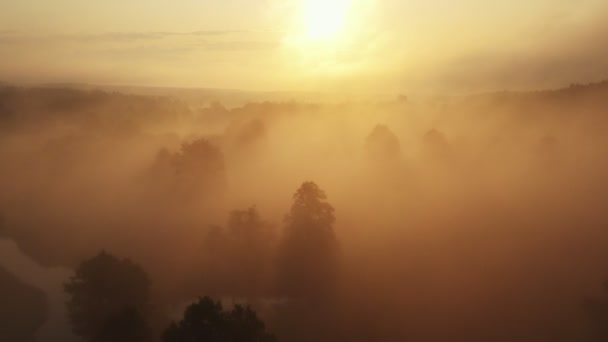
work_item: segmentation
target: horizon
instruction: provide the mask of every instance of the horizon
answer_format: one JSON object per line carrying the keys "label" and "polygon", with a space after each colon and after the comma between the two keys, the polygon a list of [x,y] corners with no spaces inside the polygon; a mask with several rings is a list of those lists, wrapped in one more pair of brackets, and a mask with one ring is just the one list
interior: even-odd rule
{"label": "horizon", "polygon": [[[357,92],[337,92],[306,90],[253,90],[234,88],[222,88],[200,87],[196,86],[190,87],[159,85],[117,84],[67,82],[30,83],[8,82],[4,80],[0,80],[0,86],[28,88],[63,88],[67,89],[92,88],[87,90],[96,90],[107,91],[111,90],[128,93],[128,89],[137,90],[195,91],[222,92],[240,94],[276,95],[281,94],[285,95],[294,94],[344,96],[364,95],[365,94],[370,95],[370,92],[361,90]],[[608,77],[594,81],[584,82],[568,82],[550,87],[511,89],[505,88],[459,93],[431,93],[423,94],[419,93],[391,92],[382,92],[372,93],[372,98],[383,97],[395,98],[401,96],[405,96],[409,98],[462,97],[470,97],[506,93],[520,94],[527,93],[552,92],[564,90],[577,86],[590,87],[603,84],[608,83]],[[161,96],[171,97],[170,93]],[[261,100],[267,101],[262,96]],[[293,100],[298,101],[295,97]],[[341,101],[349,101],[342,99]]]}

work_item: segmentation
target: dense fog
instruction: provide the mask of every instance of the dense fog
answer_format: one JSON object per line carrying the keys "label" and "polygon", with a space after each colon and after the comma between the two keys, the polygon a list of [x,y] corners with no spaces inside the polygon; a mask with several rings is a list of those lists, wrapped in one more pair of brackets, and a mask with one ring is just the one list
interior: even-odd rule
{"label": "dense fog", "polygon": [[[12,240],[41,266],[73,268],[103,250],[138,263],[149,275],[159,328],[193,298],[207,296],[251,304],[281,341],[592,341],[606,331],[590,310],[604,299],[603,283],[608,280],[608,158],[608,101],[608,83],[572,86],[559,90],[520,93],[502,92],[469,96],[424,98],[397,96],[393,100],[253,101],[227,107],[219,102],[202,103],[173,97],[128,94],[114,91],[55,88],[0,88],[0,236]],[[312,206],[322,215],[314,221],[323,229],[308,233],[302,212]],[[17,261],[7,257],[0,261],[0,276]]]}

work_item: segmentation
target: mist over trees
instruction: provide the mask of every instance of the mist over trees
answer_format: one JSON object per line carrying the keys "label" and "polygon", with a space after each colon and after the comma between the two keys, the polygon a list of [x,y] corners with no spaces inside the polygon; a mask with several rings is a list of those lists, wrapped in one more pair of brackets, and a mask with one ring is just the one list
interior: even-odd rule
{"label": "mist over trees", "polygon": [[401,146],[398,138],[386,125],[377,125],[366,139],[366,146],[371,157],[376,159],[381,162],[394,160],[399,158],[401,153]]}
{"label": "mist over trees", "polygon": [[201,272],[196,274],[195,282],[199,288],[206,289],[205,293],[214,295],[253,299],[267,297],[273,293],[273,283],[275,255],[275,234],[274,227],[262,219],[255,206],[244,210],[235,210],[230,213],[226,227],[212,227],[204,239],[201,250],[200,257]]}
{"label": "mist over trees", "polygon": [[193,203],[198,204],[202,201],[209,200],[211,196],[217,196],[226,188],[226,178],[224,157],[221,151],[206,139],[202,138],[189,142],[183,143],[178,151],[173,153],[164,148],[159,150],[153,163],[148,171],[148,181],[145,186],[151,196],[156,196],[158,201],[178,199],[182,204]]}
{"label": "mist over trees", "polygon": [[[97,90],[0,87],[0,210],[5,219],[0,235],[16,241],[24,251],[45,266],[72,266],[76,275],[67,286],[75,331],[88,340],[157,340],[173,320],[178,332],[184,309],[207,295],[227,309],[204,309],[206,315],[230,316],[236,303],[236,323],[274,334],[280,341],[593,341],[603,337],[605,312],[603,283],[607,277],[608,243],[606,134],[608,82],[555,90],[524,93],[503,92],[463,97],[421,99],[413,96],[393,101],[306,103],[254,102],[229,106],[220,103],[184,102],[167,97],[130,95]],[[29,330],[40,326],[39,303],[34,303],[23,319]],[[111,250],[113,255],[89,256],[101,250]]]}

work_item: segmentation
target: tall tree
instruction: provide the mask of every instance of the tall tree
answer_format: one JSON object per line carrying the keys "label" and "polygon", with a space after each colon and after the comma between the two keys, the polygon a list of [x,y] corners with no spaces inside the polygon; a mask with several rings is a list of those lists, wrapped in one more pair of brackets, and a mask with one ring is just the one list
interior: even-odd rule
{"label": "tall tree", "polygon": [[300,297],[323,296],[329,295],[333,289],[338,270],[339,248],[333,227],[335,221],[334,209],[327,201],[326,193],[313,182],[304,182],[294,195],[294,201],[290,211],[285,220],[286,225],[280,249],[279,270],[279,289],[283,295],[291,297]]}
{"label": "tall tree", "polygon": [[74,276],[65,285],[65,290],[70,297],[67,303],[68,312],[74,333],[90,341],[103,341],[111,337],[111,341],[145,341],[148,335],[148,328],[143,317],[149,311],[149,293],[150,281],[144,270],[138,265],[127,259],[120,260],[104,251],[100,254],[82,263],[77,269]]}

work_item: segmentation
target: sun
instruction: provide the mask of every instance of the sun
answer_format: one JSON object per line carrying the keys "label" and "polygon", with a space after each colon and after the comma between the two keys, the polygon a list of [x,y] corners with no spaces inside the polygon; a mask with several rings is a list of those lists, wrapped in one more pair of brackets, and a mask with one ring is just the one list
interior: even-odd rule
{"label": "sun", "polygon": [[327,40],[336,37],[344,30],[352,0],[305,0],[304,16],[306,37],[311,40],[316,41]]}

